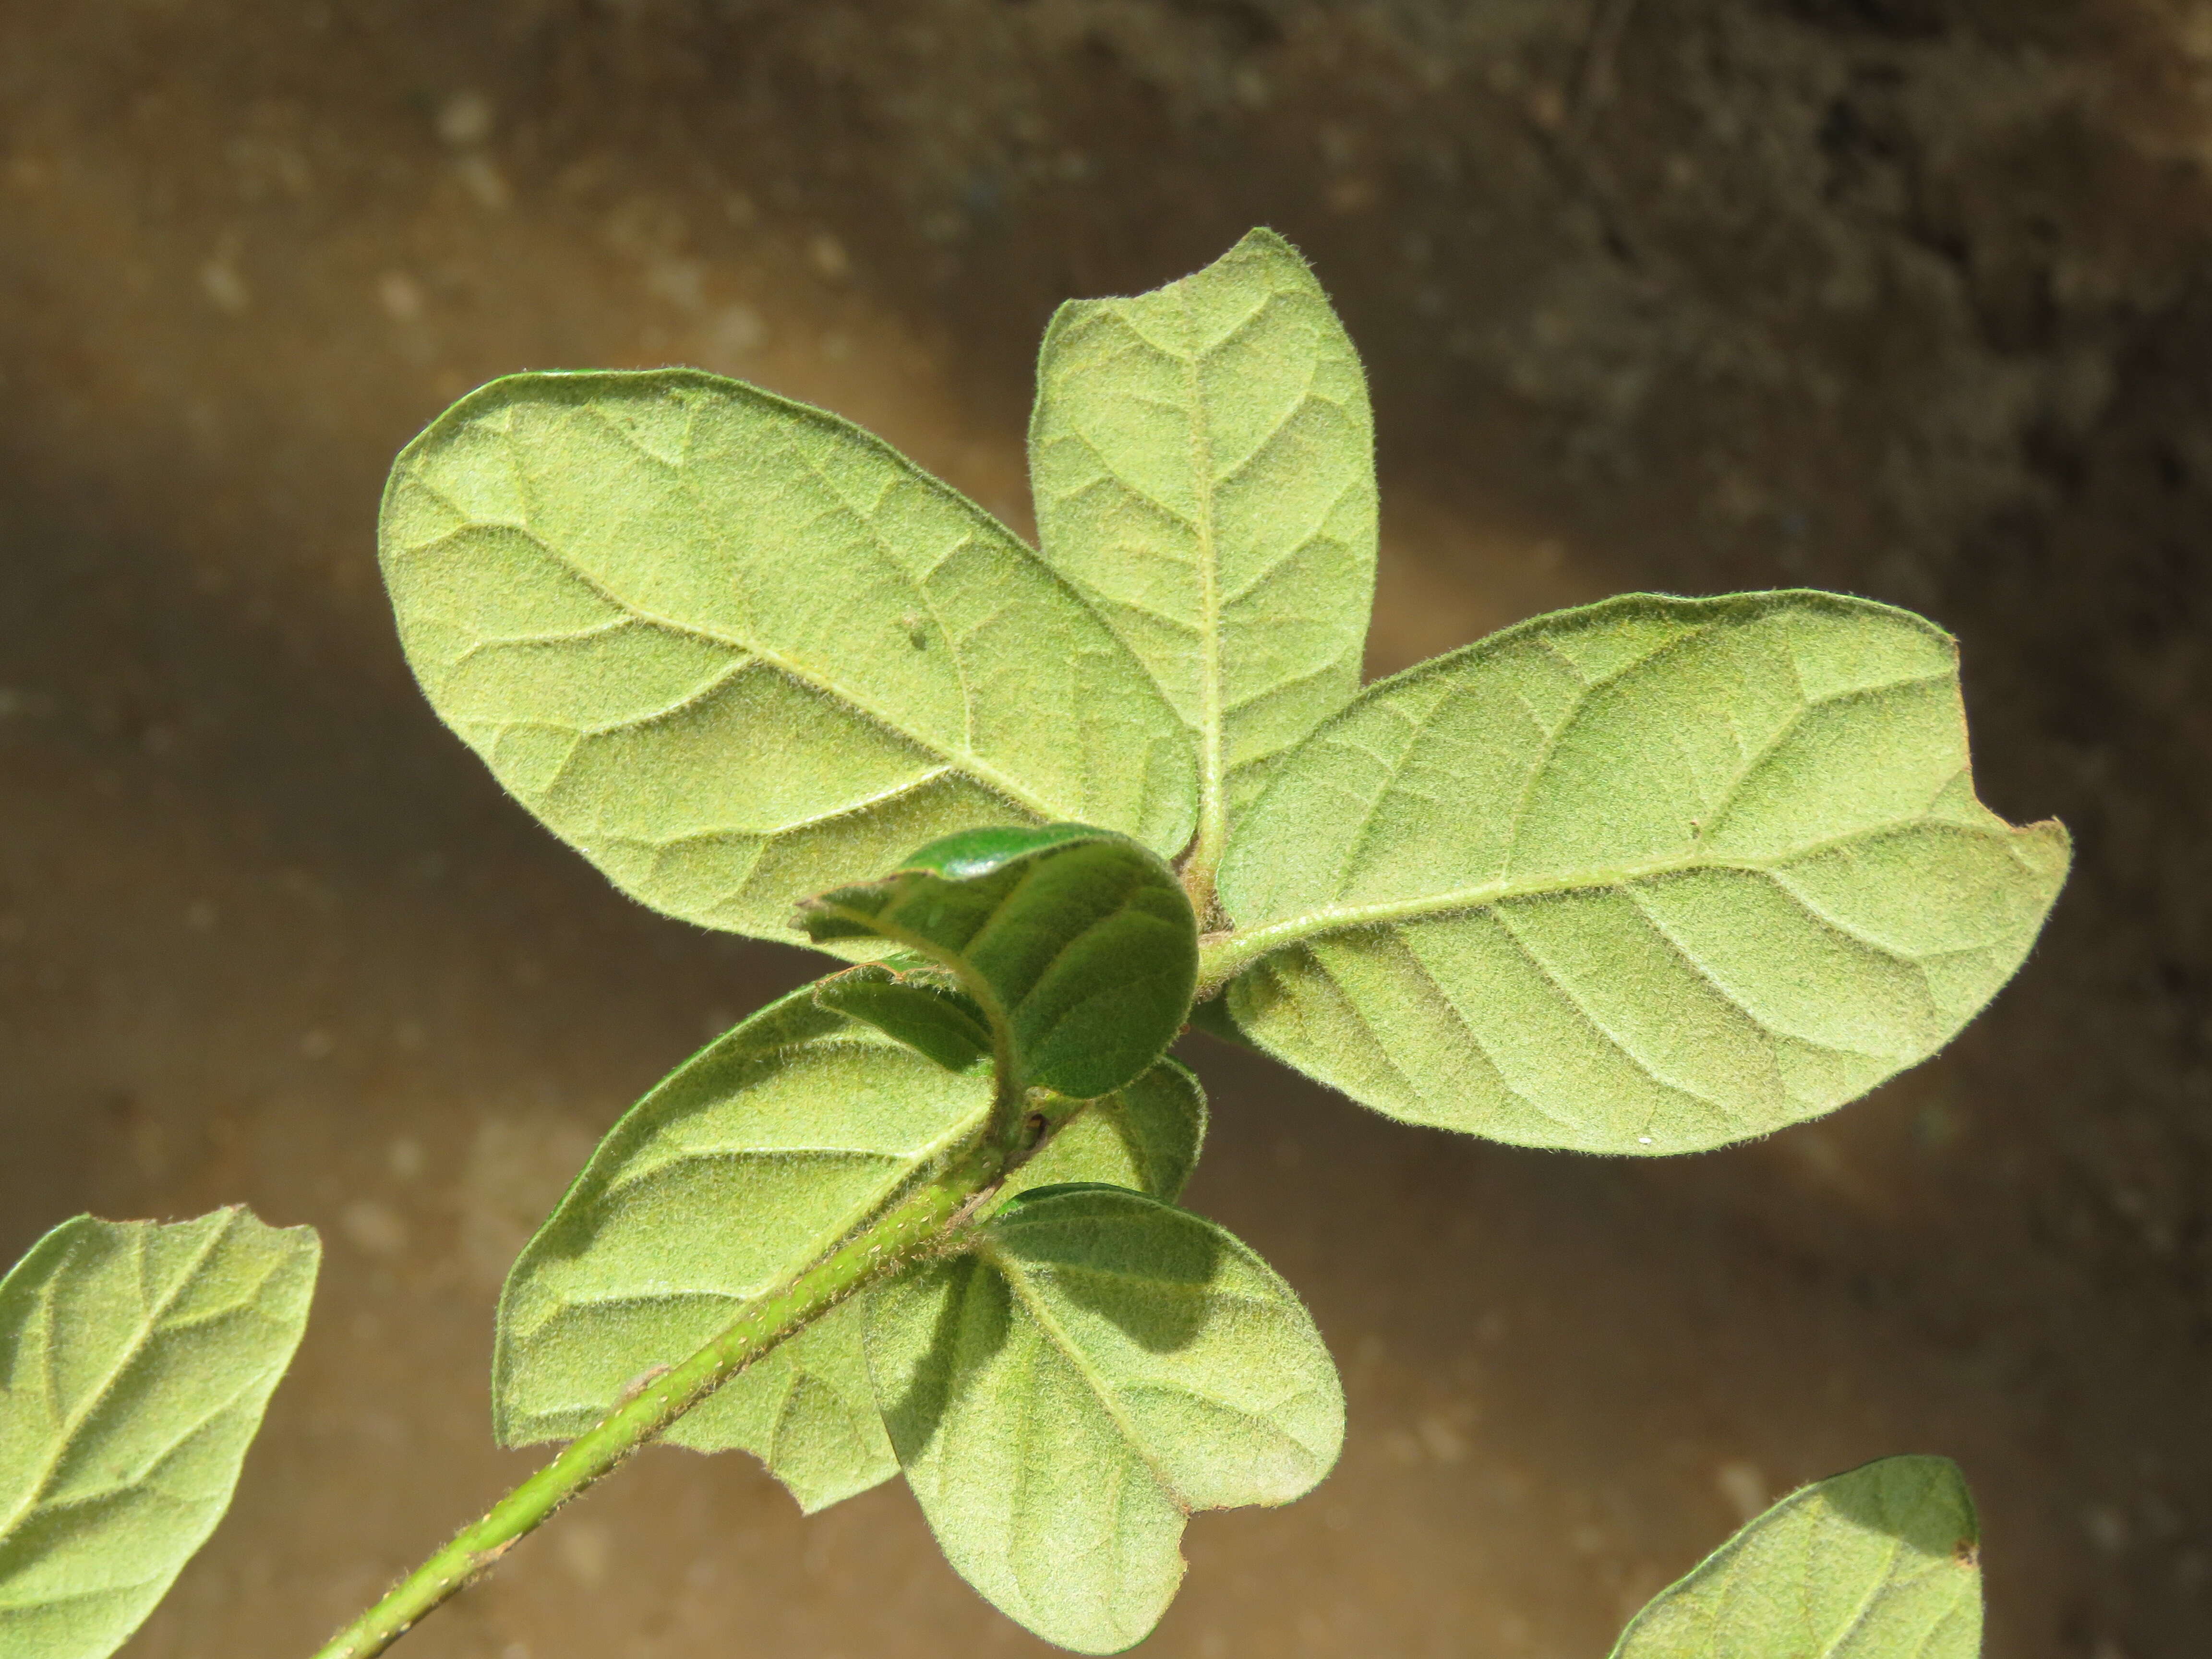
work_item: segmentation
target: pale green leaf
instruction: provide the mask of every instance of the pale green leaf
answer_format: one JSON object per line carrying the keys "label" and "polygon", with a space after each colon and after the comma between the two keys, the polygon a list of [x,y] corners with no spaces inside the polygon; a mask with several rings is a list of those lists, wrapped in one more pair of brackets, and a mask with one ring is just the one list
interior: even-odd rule
{"label": "pale green leaf", "polygon": [[[1182,1027],[1198,965],[1195,921],[1187,894],[1168,866],[1136,841],[1083,825],[1061,824],[1034,829],[987,829],[960,833],[920,849],[884,881],[836,890],[806,902],[799,924],[817,944],[874,937],[921,953],[953,971],[994,1032],[1020,1080],[1079,1099],[1103,1095],[1136,1079],[1159,1057]],[[933,1040],[953,1036],[939,1022]]]}
{"label": "pale green leaf", "polygon": [[1197,1077],[1172,1059],[1163,1059],[1118,1092],[1096,1099],[1007,1179],[1003,1192],[1009,1197],[1043,1186],[1077,1182],[1097,1182],[1133,1189],[1171,1203],[1179,1199],[1200,1155],[1207,1123],[1206,1100]]}
{"label": "pale green leaf", "polygon": [[846,421],[695,370],[515,375],[465,397],[401,453],[384,497],[382,559],[408,659],[434,708],[519,799],[636,898],[706,926],[791,940],[790,908],[802,895],[877,875],[922,841],[979,824],[1078,818],[1129,833],[1164,854],[1179,851],[1195,822],[1195,770],[1189,736],[1127,650],[1064,580],[981,509]]}
{"label": "pale green leaf", "polygon": [[[983,1127],[994,1094],[988,1067],[952,1072],[872,1025],[823,1006],[811,987],[769,1006],[684,1065],[623,1116],[514,1267],[501,1300],[493,1388],[495,1436],[504,1446],[574,1437],[657,1370],[684,1359],[729,1322],[745,1302],[819,1257]],[[843,1305],[769,1353],[680,1419],[663,1438],[704,1452],[744,1449],[758,1456],[809,1511],[876,1484],[896,1469],[866,1381],[858,1301]],[[1091,1180],[1180,1182],[1203,1128],[1203,1099],[1164,1061],[1164,1081],[1150,1077],[1086,1108],[1035,1161]]]}
{"label": "pale green leaf", "polygon": [[1658,1155],[1717,1146],[1821,1115],[1940,1048],[2021,964],[2064,877],[2069,842],[2055,822],[2014,830],[1974,798],[1952,639],[1908,612],[1836,595],[1787,592],[1697,600],[1636,595],[1532,621],[1376,685],[1287,760],[1231,842],[1220,891],[1239,930],[1216,960],[1254,962],[1228,988],[1236,1029],[1279,1058],[1389,1115],[1522,1144]]}
{"label": "pale green leaf", "polygon": [[1629,1624],[1613,1659],[1973,1659],[1980,1653],[1983,1611],[1977,1518],[1961,1474],[1948,1459],[1897,1455],[1805,1487],[1756,1518],[1684,1579],[1659,1595]]}
{"label": "pale green leaf", "polygon": [[1372,590],[1376,530],[1371,416],[1358,358],[1320,287],[1296,251],[1274,232],[1256,229],[1205,270],[1139,297],[1070,302],[1058,311],[1042,342],[1030,445],[1042,550],[1133,647],[1195,737],[1200,757],[1202,820],[1198,855],[1209,870],[1219,857],[1230,814],[1255,793],[1274,760],[1356,693]]}
{"label": "pale green leaf", "polygon": [[303,1334],[320,1254],[311,1228],[273,1229],[235,1207],[169,1225],[78,1218],[53,1229],[0,1282],[0,1650],[15,1659],[105,1659],[143,1622],[228,1509],[247,1448]]}
{"label": "pale green leaf", "polygon": [[[743,1304],[823,1255],[983,1124],[993,1097],[988,1071],[953,1073],[870,1025],[818,1006],[810,987],[769,1006],[685,1063],[623,1116],[513,1267],[501,1299],[493,1387],[495,1435],[503,1446],[574,1437],[656,1370],[684,1360],[729,1323]],[[834,1311],[800,1338],[781,1346],[678,1421],[664,1439],[702,1451],[753,1451],[810,1510],[877,1483],[893,1468],[864,1384],[850,1308]]]}
{"label": "pale green leaf", "polygon": [[1342,1442],[1343,1399],[1333,1362],[1296,1294],[1247,1248],[1213,1224],[1127,1190],[1066,1185],[1028,1194],[983,1228],[974,1253],[921,1269],[878,1291],[872,1303],[866,1348],[878,1399],[910,1486],[951,1565],[995,1606],[1042,1638],[1081,1652],[1115,1653],[1144,1638],[1165,1609],[1184,1571],[1178,1540],[1194,1510],[1288,1503],[1310,1489],[1333,1466]]}

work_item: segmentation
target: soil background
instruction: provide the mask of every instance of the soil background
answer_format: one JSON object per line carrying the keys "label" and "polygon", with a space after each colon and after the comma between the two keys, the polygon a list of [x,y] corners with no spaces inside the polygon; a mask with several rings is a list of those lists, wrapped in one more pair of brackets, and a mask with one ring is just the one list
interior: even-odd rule
{"label": "soil background", "polygon": [[[510,805],[412,690],[374,569],[373,512],[393,450],[469,385],[514,368],[695,362],[831,406],[877,429],[1026,530],[1021,441],[1034,341],[1059,299],[1155,286],[1271,222],[1307,251],[1365,355],[1378,413],[1386,542],[1371,668],[1383,672],[1527,614],[1625,589],[1826,586],[1911,605],[1960,635],[1984,795],[2010,817],[2063,817],[2081,849],[2075,878],[2028,968],[1951,1052],[1832,1119],[1728,1152],[1656,1164],[1537,1155],[1395,1127],[1255,1060],[1206,1052],[1217,1131],[1191,1200],[1246,1237],[1306,1293],[1346,1370],[1352,1426],[1340,1472],[1293,1509],[1199,1518],[1156,1653],[1595,1658],[1628,1612],[1776,1492],[1881,1453],[1932,1449],[1961,1459],[1984,1505],[1992,1659],[2201,1655],[2212,1595],[2212,961],[2204,877],[2212,561],[2212,6],[2176,0],[491,0],[0,2],[0,1261],[70,1213],[180,1216],[230,1200],[325,1231],[329,1256],[313,1325],[226,1522],[128,1659],[301,1654],[532,1463],[489,1448],[484,1364],[501,1273],[599,1132],[698,1041],[816,969],[801,953],[707,935],[635,909]],[[953,1578],[896,1483],[806,1522],[750,1460],[651,1453],[409,1638],[416,1659],[1037,1653]]]}

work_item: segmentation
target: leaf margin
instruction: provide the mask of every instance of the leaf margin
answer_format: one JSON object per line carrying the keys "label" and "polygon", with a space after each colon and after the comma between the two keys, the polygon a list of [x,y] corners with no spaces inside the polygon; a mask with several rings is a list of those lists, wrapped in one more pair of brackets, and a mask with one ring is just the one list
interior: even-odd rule
{"label": "leaf margin", "polygon": [[[1700,1150],[1769,1131],[1778,1124],[1684,1139],[1662,1134],[1606,1142],[1514,1132],[1412,1113],[1367,1096],[1340,1066],[1295,1051],[1253,1004],[1274,965],[1292,961],[1309,946],[1330,940],[1465,921],[1507,904],[1559,894],[1590,893],[1673,873],[1721,867],[1694,859],[1655,860],[1646,868],[1577,872],[1573,876],[1520,882],[1502,879],[1480,888],[1366,906],[1322,905],[1287,919],[1272,918],[1208,936],[1197,996],[1211,1017],[1205,1029],[1224,1024],[1251,1047],[1389,1116],[1521,1145],[1650,1156]],[[1700,617],[1724,625],[1740,611],[1778,613],[1795,605],[1900,626],[1917,633],[1944,655],[1951,696],[1959,698],[1957,641],[1937,625],[1904,608],[1815,589],[1784,589],[1686,599],[1669,594],[1633,592],[1534,617],[1373,683],[1302,746],[1317,753],[1334,732],[1411,688],[1474,668],[1518,645],[1614,616]],[[1971,811],[2003,831],[2004,843],[2043,885],[2037,922],[2022,932],[2011,968],[1982,999],[1993,995],[2026,958],[2064,879],[2071,842],[2057,819],[2011,826],[1968,793]],[[1942,1048],[1983,1005],[1977,1002],[1927,1051],[1898,1064],[1824,1109],[1830,1111]],[[1286,757],[1239,829],[1263,821],[1272,797],[1297,782],[1298,756]],[[1223,868],[1222,895],[1233,910],[1252,854],[1234,837]],[[1972,779],[1962,706],[1959,716],[1960,777]],[[1593,691],[1618,674],[1590,683]],[[1924,821],[1936,823],[1931,803]]]}
{"label": "leaf margin", "polygon": [[[1939,1503],[1948,1500],[1959,1523],[1948,1561],[1973,1575],[1967,1643],[1937,1656],[1936,1659],[1972,1659],[1979,1652],[1983,1609],[1979,1563],[1980,1534],[1978,1513],[1963,1473],[1954,1461],[1942,1456],[1907,1454],[1881,1457],[1800,1487],[1750,1519],[1684,1576],[1661,1590],[1630,1619],[1608,1656],[1615,1659],[1703,1659],[1714,1634],[1711,1622],[1694,1650],[1666,1645],[1669,1633],[1662,1626],[1670,1614],[1687,1611],[1711,1579],[1724,1575],[1759,1541],[1771,1540],[1801,1510],[1834,1507],[1834,1494],[1849,1489],[1856,1502],[1857,1488],[1893,1477],[1922,1476]],[[1901,1575],[1896,1568],[1906,1540],[1899,1539],[1883,1577],[1859,1597],[1856,1626]],[[1830,1635],[1820,1651],[1759,1650],[1769,1659],[1838,1659],[1846,1650],[1833,1644],[1853,1633],[1850,1628]],[[1928,1659],[1924,1638],[1923,1644],[1899,1659]],[[1943,1560],[1923,1550],[1922,1555],[1936,1561],[1941,1571]],[[1726,1586],[1716,1617],[1726,1611]]]}
{"label": "leaf margin", "polygon": [[[1095,626],[1099,640],[1126,660],[1132,707],[1158,702],[1142,763],[1121,769],[1142,781],[1141,817],[1122,830],[1166,855],[1180,850],[1196,823],[1194,761],[1161,754],[1158,744],[1182,729],[1140,664],[1085,595],[994,514],[874,433],[835,412],[731,377],[690,367],[651,368],[526,370],[500,375],[467,392],[436,416],[398,452],[386,480],[378,513],[379,559],[410,671],[439,720],[484,761],[501,784],[548,832],[575,851],[634,901],[696,925],[793,944],[809,943],[781,924],[790,900],[807,890],[876,874],[887,854],[879,852],[870,866],[802,884],[781,899],[758,903],[761,918],[749,922],[678,905],[648,890],[652,883],[611,867],[607,855],[524,796],[434,690],[430,671],[418,658],[416,634],[393,574],[403,554],[412,557],[469,525],[402,543],[397,532],[402,494],[409,488],[430,489],[420,476],[432,456],[477,420],[508,410],[508,399],[536,392],[574,409],[586,388],[673,397],[677,390],[726,398],[844,446],[863,464],[879,465],[948,510],[966,516],[981,534]],[[1038,821],[1102,816],[1097,802],[1046,800],[1007,775],[1011,793],[988,782],[979,785],[1009,808],[1034,814]],[[884,801],[862,799],[834,813],[842,842],[860,846],[852,830]],[[765,858],[776,842],[810,827],[811,820],[756,832]],[[908,744],[928,742],[862,709],[875,728]],[[788,663],[768,662],[771,671],[803,687],[811,684],[808,672]],[[526,529],[519,526],[572,578],[583,574]],[[769,656],[755,641],[741,647],[765,663]],[[896,838],[908,847],[919,837],[908,825]],[[913,788],[902,784],[888,799],[902,799]],[[831,697],[849,703],[848,693],[828,686]],[[627,612],[635,608],[606,595]]]}
{"label": "leaf margin", "polygon": [[[109,1221],[82,1213],[51,1227],[0,1279],[0,1357],[12,1368],[26,1332],[44,1317],[46,1342],[110,1337],[113,1332],[54,1327],[51,1298],[66,1292],[69,1275],[94,1273],[118,1250],[137,1255],[141,1296],[146,1294],[144,1257],[151,1242],[168,1238],[198,1251],[109,1364],[90,1401],[71,1413],[41,1475],[26,1488],[14,1513],[0,1518],[0,1628],[49,1604],[6,1600],[7,1583],[86,1548],[85,1534],[67,1535],[9,1566],[4,1559],[20,1528],[36,1520],[73,1452],[73,1443],[109,1410],[133,1367],[146,1357],[180,1301],[190,1296],[226,1249],[253,1251],[258,1275],[247,1295],[222,1311],[252,1312],[263,1326],[245,1359],[225,1366],[226,1382],[236,1383],[224,1398],[180,1435],[161,1431],[168,1443],[126,1483],[63,1502],[61,1510],[93,1528],[91,1548],[98,1548],[99,1515],[87,1507],[137,1492],[164,1465],[212,1436],[216,1480],[184,1502],[167,1493],[169,1506],[191,1509],[173,1536],[151,1547],[134,1538],[125,1547],[157,1557],[154,1572],[131,1583],[77,1590],[69,1600],[105,1597],[121,1601],[121,1609],[86,1630],[34,1636],[42,1659],[104,1659],[134,1635],[213,1534],[232,1506],[246,1459],[262,1431],[270,1400],[291,1368],[307,1323],[321,1264],[321,1239],[313,1226],[274,1227],[236,1203],[179,1222]],[[125,1408],[123,1422],[144,1424],[144,1413]],[[49,1390],[54,1385],[50,1358],[42,1367]],[[16,1297],[32,1304],[9,1318]],[[205,1325],[204,1315],[171,1334]],[[12,1397],[0,1389],[0,1412]]]}

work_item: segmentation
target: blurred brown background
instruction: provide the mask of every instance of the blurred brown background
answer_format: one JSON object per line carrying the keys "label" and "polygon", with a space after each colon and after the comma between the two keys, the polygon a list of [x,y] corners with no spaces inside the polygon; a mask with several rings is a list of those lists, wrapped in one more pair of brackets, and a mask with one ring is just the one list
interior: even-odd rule
{"label": "blurred brown background", "polygon": [[[233,1200],[325,1230],[330,1257],[313,1328],[223,1529],[131,1650],[131,1659],[300,1654],[533,1462],[489,1449],[484,1367],[500,1273],[600,1130],[695,1042],[814,969],[799,953],[707,936],[634,909],[511,806],[418,700],[398,657],[373,567],[373,509],[392,452],[456,393],[515,367],[696,362],[827,404],[872,426],[1026,529],[1020,438],[1034,340],[1056,300],[1156,285],[1268,222],[1308,251],[1367,357],[1380,422],[1386,548],[1371,665],[1387,671],[1525,614],[1620,589],[1823,584],[1917,606],[1962,635],[1985,796],[2010,817],[2064,816],[2081,864],[2039,955],[1954,1052],[1832,1120],[1728,1152],[1656,1166],[1528,1154],[1393,1127],[1259,1064],[1209,1052],[1218,1132],[1194,1195],[1306,1291],[1346,1370],[1353,1426],[1339,1474],[1295,1509],[1199,1519],[1158,1654],[1595,1657],[1627,1612],[1775,1492],[1886,1451],[1943,1450],[1963,1460],[1984,1506],[1994,1656],[2200,1655],[2212,1606],[2212,1018],[2205,879],[2207,536],[2212,519],[2212,7],[2195,0],[0,0],[0,1260],[70,1212],[178,1216]],[[749,1654],[853,1659],[1041,1651],[955,1581],[896,1484],[807,1522],[750,1462],[659,1452],[588,1498],[408,1642],[416,1659]]]}

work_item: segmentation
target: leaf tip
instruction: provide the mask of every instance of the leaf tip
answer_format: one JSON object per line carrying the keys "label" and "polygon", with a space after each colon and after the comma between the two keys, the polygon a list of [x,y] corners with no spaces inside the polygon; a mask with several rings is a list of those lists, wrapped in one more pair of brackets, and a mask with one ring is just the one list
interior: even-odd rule
{"label": "leaf tip", "polygon": [[2054,817],[2038,821],[2021,827],[2019,832],[2019,843],[2032,862],[2040,871],[2062,881],[2069,870],[2073,849],[2070,832],[2062,821]]}

